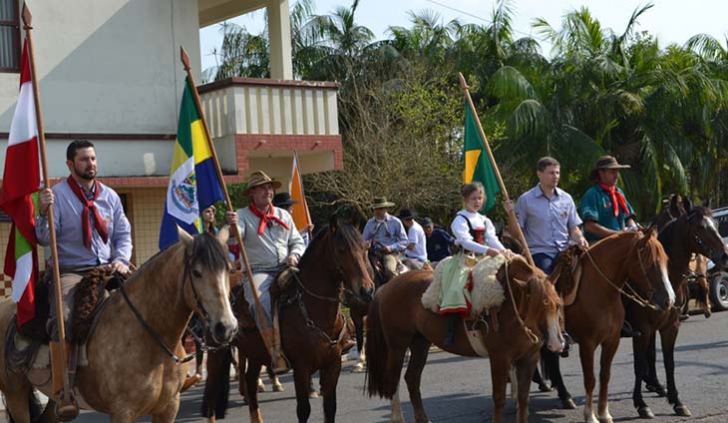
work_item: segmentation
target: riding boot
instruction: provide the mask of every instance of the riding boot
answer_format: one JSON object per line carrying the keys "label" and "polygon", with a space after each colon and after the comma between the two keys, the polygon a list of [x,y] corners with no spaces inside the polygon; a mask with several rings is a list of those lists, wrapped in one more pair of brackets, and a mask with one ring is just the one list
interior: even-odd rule
{"label": "riding boot", "polygon": [[65,348],[65,354],[66,358],[70,357],[71,345],[67,342],[63,345],[59,342],[53,341],[49,343],[51,359],[52,388],[56,403],[56,417],[61,421],[69,421],[75,419],[79,413],[79,409],[72,392],[64,392],[64,380],[67,376],[67,361],[65,364],[62,359],[63,352],[62,348]]}
{"label": "riding boot", "polygon": [[287,373],[292,368],[289,362],[282,352],[280,338],[279,315],[277,305],[273,304],[272,310],[273,318],[273,324],[271,340],[272,341],[271,350],[271,361],[273,372],[277,375]]}
{"label": "riding boot", "polygon": [[452,346],[454,343],[455,330],[455,326],[457,322],[458,316],[457,314],[450,314],[447,316],[446,329],[446,333],[443,345],[446,347]]}
{"label": "riding boot", "polygon": [[641,332],[632,328],[632,326],[625,320],[623,323],[620,333],[620,337],[624,338],[628,338],[639,337],[641,334]]}

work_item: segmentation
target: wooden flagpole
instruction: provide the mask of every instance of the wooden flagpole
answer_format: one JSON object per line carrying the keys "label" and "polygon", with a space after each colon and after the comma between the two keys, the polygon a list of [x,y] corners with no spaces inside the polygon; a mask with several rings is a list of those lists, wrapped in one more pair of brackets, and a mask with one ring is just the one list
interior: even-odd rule
{"label": "wooden flagpole", "polygon": [[[494,170],[499,184],[504,197],[505,202],[511,202],[498,167],[491,150],[473,102],[469,92],[469,87],[463,75],[459,71],[458,75],[461,87],[466,97],[469,106],[474,117],[480,134],[484,142],[484,146],[487,152],[489,159]],[[534,262],[515,213],[511,208],[508,213],[509,228],[511,232],[516,234],[524,249],[524,254],[529,263],[533,266]]]}
{"label": "wooden flagpole", "polygon": [[[71,398],[72,394],[67,367],[65,322],[65,317],[63,313],[63,302],[58,257],[57,242],[53,206],[48,209],[48,219],[50,235],[50,242],[55,298],[55,305],[57,312],[57,324],[60,347],[60,358],[62,369],[62,383],[63,387],[59,399],[59,405],[76,407],[77,414],[77,407]],[[36,115],[36,121],[41,159],[43,182],[45,188],[50,188],[50,182],[48,170],[46,145],[42,112],[34,54],[34,44],[32,34],[32,16],[26,2],[23,4],[22,16],[26,37],[34,98],[34,103]]]}
{"label": "wooden flagpole", "polygon": [[[234,211],[227,187],[224,181],[224,177],[206,120],[189,62],[189,57],[184,47],[180,47],[180,56],[190,84],[194,99],[205,133],[220,183],[221,183],[227,206],[230,213]],[[241,253],[242,266],[246,269],[247,279],[254,297],[255,305],[261,324],[260,332],[265,345],[273,361],[273,355],[274,335],[273,328],[268,325],[265,313],[256,288],[253,281],[252,271],[249,264],[249,260],[239,231],[237,225],[234,225],[230,227],[238,243]],[[278,363],[272,363],[275,369]]]}

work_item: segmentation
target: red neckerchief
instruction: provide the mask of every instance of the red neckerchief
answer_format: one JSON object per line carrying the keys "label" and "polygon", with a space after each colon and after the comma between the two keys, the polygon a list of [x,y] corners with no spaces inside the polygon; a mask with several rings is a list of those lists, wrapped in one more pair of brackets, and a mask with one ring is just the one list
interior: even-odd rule
{"label": "red neckerchief", "polygon": [[624,195],[617,190],[616,186],[608,186],[601,182],[599,182],[599,186],[607,193],[611,195],[611,201],[613,206],[614,216],[619,216],[619,206],[624,210],[625,214],[629,215],[629,211],[627,205]]}
{"label": "red neckerchief", "polygon": [[274,212],[275,208],[271,204],[269,213],[266,214],[261,211],[255,207],[255,206],[252,202],[249,206],[252,213],[261,219],[259,224],[257,233],[259,235],[263,234],[266,226],[269,222],[269,220],[276,222],[287,230],[289,229],[288,225],[276,216],[275,216]]}
{"label": "red neckerchief", "polygon": [[80,185],[76,182],[72,176],[67,177],[68,184],[75,195],[84,206],[82,213],[83,241],[86,248],[91,249],[92,237],[92,230],[90,220],[91,211],[93,211],[94,227],[104,242],[107,243],[109,235],[106,223],[95,206],[95,201],[98,197],[102,189],[100,185],[96,183],[95,192],[92,199],[88,200]]}

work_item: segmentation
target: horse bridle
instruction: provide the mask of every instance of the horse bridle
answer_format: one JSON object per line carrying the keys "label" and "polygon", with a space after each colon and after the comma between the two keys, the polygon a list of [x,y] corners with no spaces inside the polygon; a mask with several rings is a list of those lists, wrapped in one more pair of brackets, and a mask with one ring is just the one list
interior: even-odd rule
{"label": "horse bridle", "polygon": [[[627,281],[622,289],[619,287],[606,276],[593,258],[589,250],[585,250],[585,254],[589,259],[592,265],[600,276],[612,287],[627,298],[644,308],[649,308],[658,312],[659,308],[652,301],[653,292],[648,293],[648,298],[646,299],[642,298],[636,290]],[[638,248],[637,251],[638,260],[642,272],[646,279],[648,279],[647,271],[644,267],[641,257],[641,253],[644,248]],[[628,287],[631,293],[625,292],[624,287]]]}
{"label": "horse bridle", "polygon": [[[123,297],[135,316],[142,326],[162,350],[177,364],[182,364],[190,361],[195,358],[196,353],[189,354],[183,358],[178,357],[163,341],[160,334],[146,321],[129,297],[125,289],[124,284],[120,284],[119,288]],[[186,282],[189,278],[197,308],[193,310],[201,319],[206,330],[210,327],[209,315],[202,304],[198,293],[192,280],[191,269],[191,258],[186,258],[184,262],[183,279],[182,284],[183,296]]]}
{"label": "horse bridle", "polygon": [[535,344],[540,341],[539,337],[525,324],[525,322],[521,316],[519,307],[516,305],[509,275],[509,262],[507,259],[504,264],[505,270],[506,284],[509,292],[509,296],[517,318],[519,324],[528,338]]}
{"label": "horse bridle", "polygon": [[[715,252],[712,248],[708,247],[703,239],[699,236],[694,228],[690,224],[686,237],[689,240],[691,233],[694,240],[700,249],[707,251],[711,256]],[[688,220],[694,215],[698,213],[694,211],[688,214],[687,218]],[[703,216],[706,217],[708,216]]]}

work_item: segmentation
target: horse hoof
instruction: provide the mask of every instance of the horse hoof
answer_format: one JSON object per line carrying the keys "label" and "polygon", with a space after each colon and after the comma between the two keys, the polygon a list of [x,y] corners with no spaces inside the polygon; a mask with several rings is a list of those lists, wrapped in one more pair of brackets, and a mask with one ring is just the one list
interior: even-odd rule
{"label": "horse hoof", "polygon": [[676,414],[676,415],[686,417],[691,416],[691,413],[689,409],[684,405],[678,405],[674,407],[674,410]]}
{"label": "horse hoof", "polygon": [[362,373],[364,370],[364,366],[362,363],[358,362],[352,369],[351,371],[354,373]]}
{"label": "horse hoof", "polygon": [[667,392],[663,385],[659,385],[661,384],[654,385],[650,384],[646,384],[646,390],[649,392],[657,393],[658,397],[665,397],[667,396]]}
{"label": "horse hoof", "polygon": [[566,399],[562,400],[562,409],[577,409],[577,406],[571,397]]}
{"label": "horse hoof", "polygon": [[656,417],[655,416],[649,407],[644,406],[638,408],[638,413],[640,417],[640,418],[647,419],[653,419]]}
{"label": "horse hoof", "polygon": [[285,391],[283,385],[279,382],[276,381],[272,386],[272,390],[275,392],[283,392]]}
{"label": "horse hoof", "polygon": [[540,392],[550,392],[554,389],[545,384],[546,383],[542,383],[538,385],[538,388]]}
{"label": "horse hoof", "polygon": [[319,397],[319,393],[315,390],[313,390],[309,392],[309,398],[312,399],[318,399]]}

